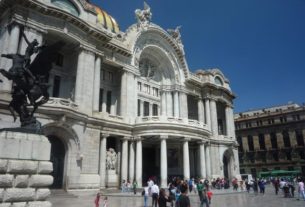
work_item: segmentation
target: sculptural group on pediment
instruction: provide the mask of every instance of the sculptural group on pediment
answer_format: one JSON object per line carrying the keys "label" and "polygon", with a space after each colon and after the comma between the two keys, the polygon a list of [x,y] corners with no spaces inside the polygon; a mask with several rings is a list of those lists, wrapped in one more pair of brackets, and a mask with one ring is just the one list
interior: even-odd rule
{"label": "sculptural group on pediment", "polygon": [[138,28],[145,28],[150,22],[152,18],[152,15],[150,7],[145,1],[144,3],[144,8],[143,10],[139,9],[136,9],[135,12],[136,17],[137,21],[137,24]]}

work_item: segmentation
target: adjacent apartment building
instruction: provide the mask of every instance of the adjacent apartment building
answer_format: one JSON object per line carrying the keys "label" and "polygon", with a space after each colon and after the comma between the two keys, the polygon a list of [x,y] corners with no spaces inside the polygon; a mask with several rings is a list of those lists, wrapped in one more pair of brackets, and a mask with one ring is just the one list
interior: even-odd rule
{"label": "adjacent apartment building", "polygon": [[261,171],[280,170],[300,170],[304,176],[305,172],[305,149],[304,145],[305,139],[305,106],[293,103],[288,103],[288,104],[262,109],[243,112],[235,115],[236,136],[239,146],[240,174],[249,173],[255,175]]}

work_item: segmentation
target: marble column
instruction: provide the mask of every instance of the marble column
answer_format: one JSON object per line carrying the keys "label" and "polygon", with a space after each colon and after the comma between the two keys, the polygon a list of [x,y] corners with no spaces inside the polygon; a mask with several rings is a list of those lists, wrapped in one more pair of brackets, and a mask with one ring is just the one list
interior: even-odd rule
{"label": "marble column", "polygon": [[160,171],[161,177],[161,186],[162,188],[166,188],[167,186],[167,167],[168,169],[167,162],[167,146],[166,139],[169,137],[167,136],[161,136],[160,139],[161,139],[160,154],[160,161],[161,165],[160,167],[161,173]]}
{"label": "marble column", "polygon": [[202,99],[199,97],[198,101],[197,105],[198,103],[198,118],[199,120],[197,121],[204,123],[204,108]]}
{"label": "marble column", "polygon": [[100,168],[99,172],[100,178],[100,188],[105,188],[106,186],[106,154],[107,148],[106,150],[107,142],[107,137],[110,135],[106,134],[102,134],[101,136],[100,143]]}
{"label": "marble column", "polygon": [[218,127],[217,112],[216,101],[212,99],[210,101],[211,120],[211,127],[212,133],[214,137],[218,137]]}
{"label": "marble column", "polygon": [[103,96],[102,108],[102,112],[106,112],[107,108],[107,90],[108,89],[104,88],[102,96]]}
{"label": "marble column", "polygon": [[166,107],[167,109],[166,104],[166,93],[167,92],[163,91],[161,93],[161,116],[166,116],[167,113],[166,110],[167,112]]}
{"label": "marble column", "polygon": [[77,104],[81,104],[82,102],[82,98],[83,80],[84,72],[85,52],[84,50],[80,48],[78,56],[77,70],[76,75],[75,92],[75,101]]}
{"label": "marble column", "polygon": [[181,118],[187,119],[188,117],[188,109],[187,100],[187,96],[184,92],[180,92],[180,101],[179,99],[180,103],[179,106],[180,106],[180,110]]}
{"label": "marble column", "polygon": [[143,117],[144,115],[144,101],[142,100],[140,100],[140,117]]}
{"label": "marble column", "polygon": [[94,89],[93,106],[93,111],[99,111],[99,106],[100,90],[100,84],[101,80],[100,76],[101,68],[101,57],[97,56],[95,60],[95,64],[94,79]]}
{"label": "marble column", "polygon": [[206,174],[207,178],[211,178],[211,167],[210,152],[210,146],[208,143],[206,146],[205,152],[206,168]]}
{"label": "marble column", "polygon": [[173,117],[173,101],[172,94],[170,91],[166,93],[166,95],[167,99],[166,97],[167,102],[166,104],[167,106],[167,116],[169,117]]}
{"label": "marble column", "polygon": [[122,140],[122,158],[121,175],[121,181],[125,180],[125,181],[127,180],[128,168],[128,140],[125,136]]}
{"label": "marble column", "polygon": [[141,138],[138,138],[136,141],[136,180],[139,188],[142,187],[142,142]]}
{"label": "marble column", "polygon": [[202,178],[206,178],[206,167],[205,152],[205,147],[204,142],[201,142],[199,146],[200,160],[200,175]]}
{"label": "marble column", "polygon": [[121,77],[121,87],[120,104],[120,116],[125,117],[127,114],[127,72],[125,71],[123,71]]}
{"label": "marble column", "polygon": [[210,101],[209,99],[205,99],[205,115],[206,115],[205,119],[205,123],[206,123],[208,128],[211,130],[211,122],[210,107]]}
{"label": "marble column", "polygon": [[129,178],[130,182],[133,182],[135,173],[134,172],[135,156],[134,142],[132,140],[129,145]]}
{"label": "marble column", "polygon": [[232,137],[231,133],[230,118],[231,120],[229,108],[231,107],[227,106],[225,108],[225,116],[226,130],[226,134],[228,137]]}
{"label": "marble column", "polygon": [[230,134],[233,139],[235,139],[236,135],[235,137],[235,130],[234,115],[233,109],[231,106],[229,109],[229,115],[230,119],[229,120],[230,130]]}
{"label": "marble column", "polygon": [[178,118],[179,116],[179,93],[180,92],[176,91],[174,93],[174,117]]}
{"label": "marble column", "polygon": [[110,110],[110,114],[112,115],[116,115],[116,92],[114,91],[112,91],[111,105]]}
{"label": "marble column", "polygon": [[184,180],[189,180],[190,178],[190,168],[189,151],[189,145],[188,143],[189,139],[185,139],[183,143],[183,168]]}
{"label": "marble column", "polygon": [[153,113],[152,114],[153,110],[153,104],[151,103],[149,103],[149,116],[151,117]]}

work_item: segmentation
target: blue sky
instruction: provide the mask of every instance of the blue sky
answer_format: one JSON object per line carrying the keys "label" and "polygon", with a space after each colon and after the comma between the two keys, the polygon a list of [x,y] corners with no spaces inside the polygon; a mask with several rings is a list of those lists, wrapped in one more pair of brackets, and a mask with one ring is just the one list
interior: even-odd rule
{"label": "blue sky", "polygon": [[[302,104],[305,100],[305,0],[187,0],[147,0],[153,14],[152,21],[165,29],[182,25],[181,32],[187,60],[190,70],[203,69],[217,67],[221,69],[231,83],[231,87],[237,97],[234,102],[236,112],[257,108],[267,107],[286,103],[290,101]],[[138,8],[143,8],[143,0],[93,0],[92,2],[100,6],[117,20],[122,31],[126,30],[128,26],[136,22],[134,12]]]}

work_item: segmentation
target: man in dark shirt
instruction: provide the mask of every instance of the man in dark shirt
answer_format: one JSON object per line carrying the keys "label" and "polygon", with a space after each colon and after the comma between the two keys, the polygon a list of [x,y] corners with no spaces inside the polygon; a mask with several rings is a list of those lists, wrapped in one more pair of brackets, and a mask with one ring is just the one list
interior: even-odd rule
{"label": "man in dark shirt", "polygon": [[190,200],[187,194],[187,190],[188,188],[186,183],[183,183],[181,186],[181,195],[179,197],[178,203],[177,201],[179,207],[191,207],[190,202]]}

